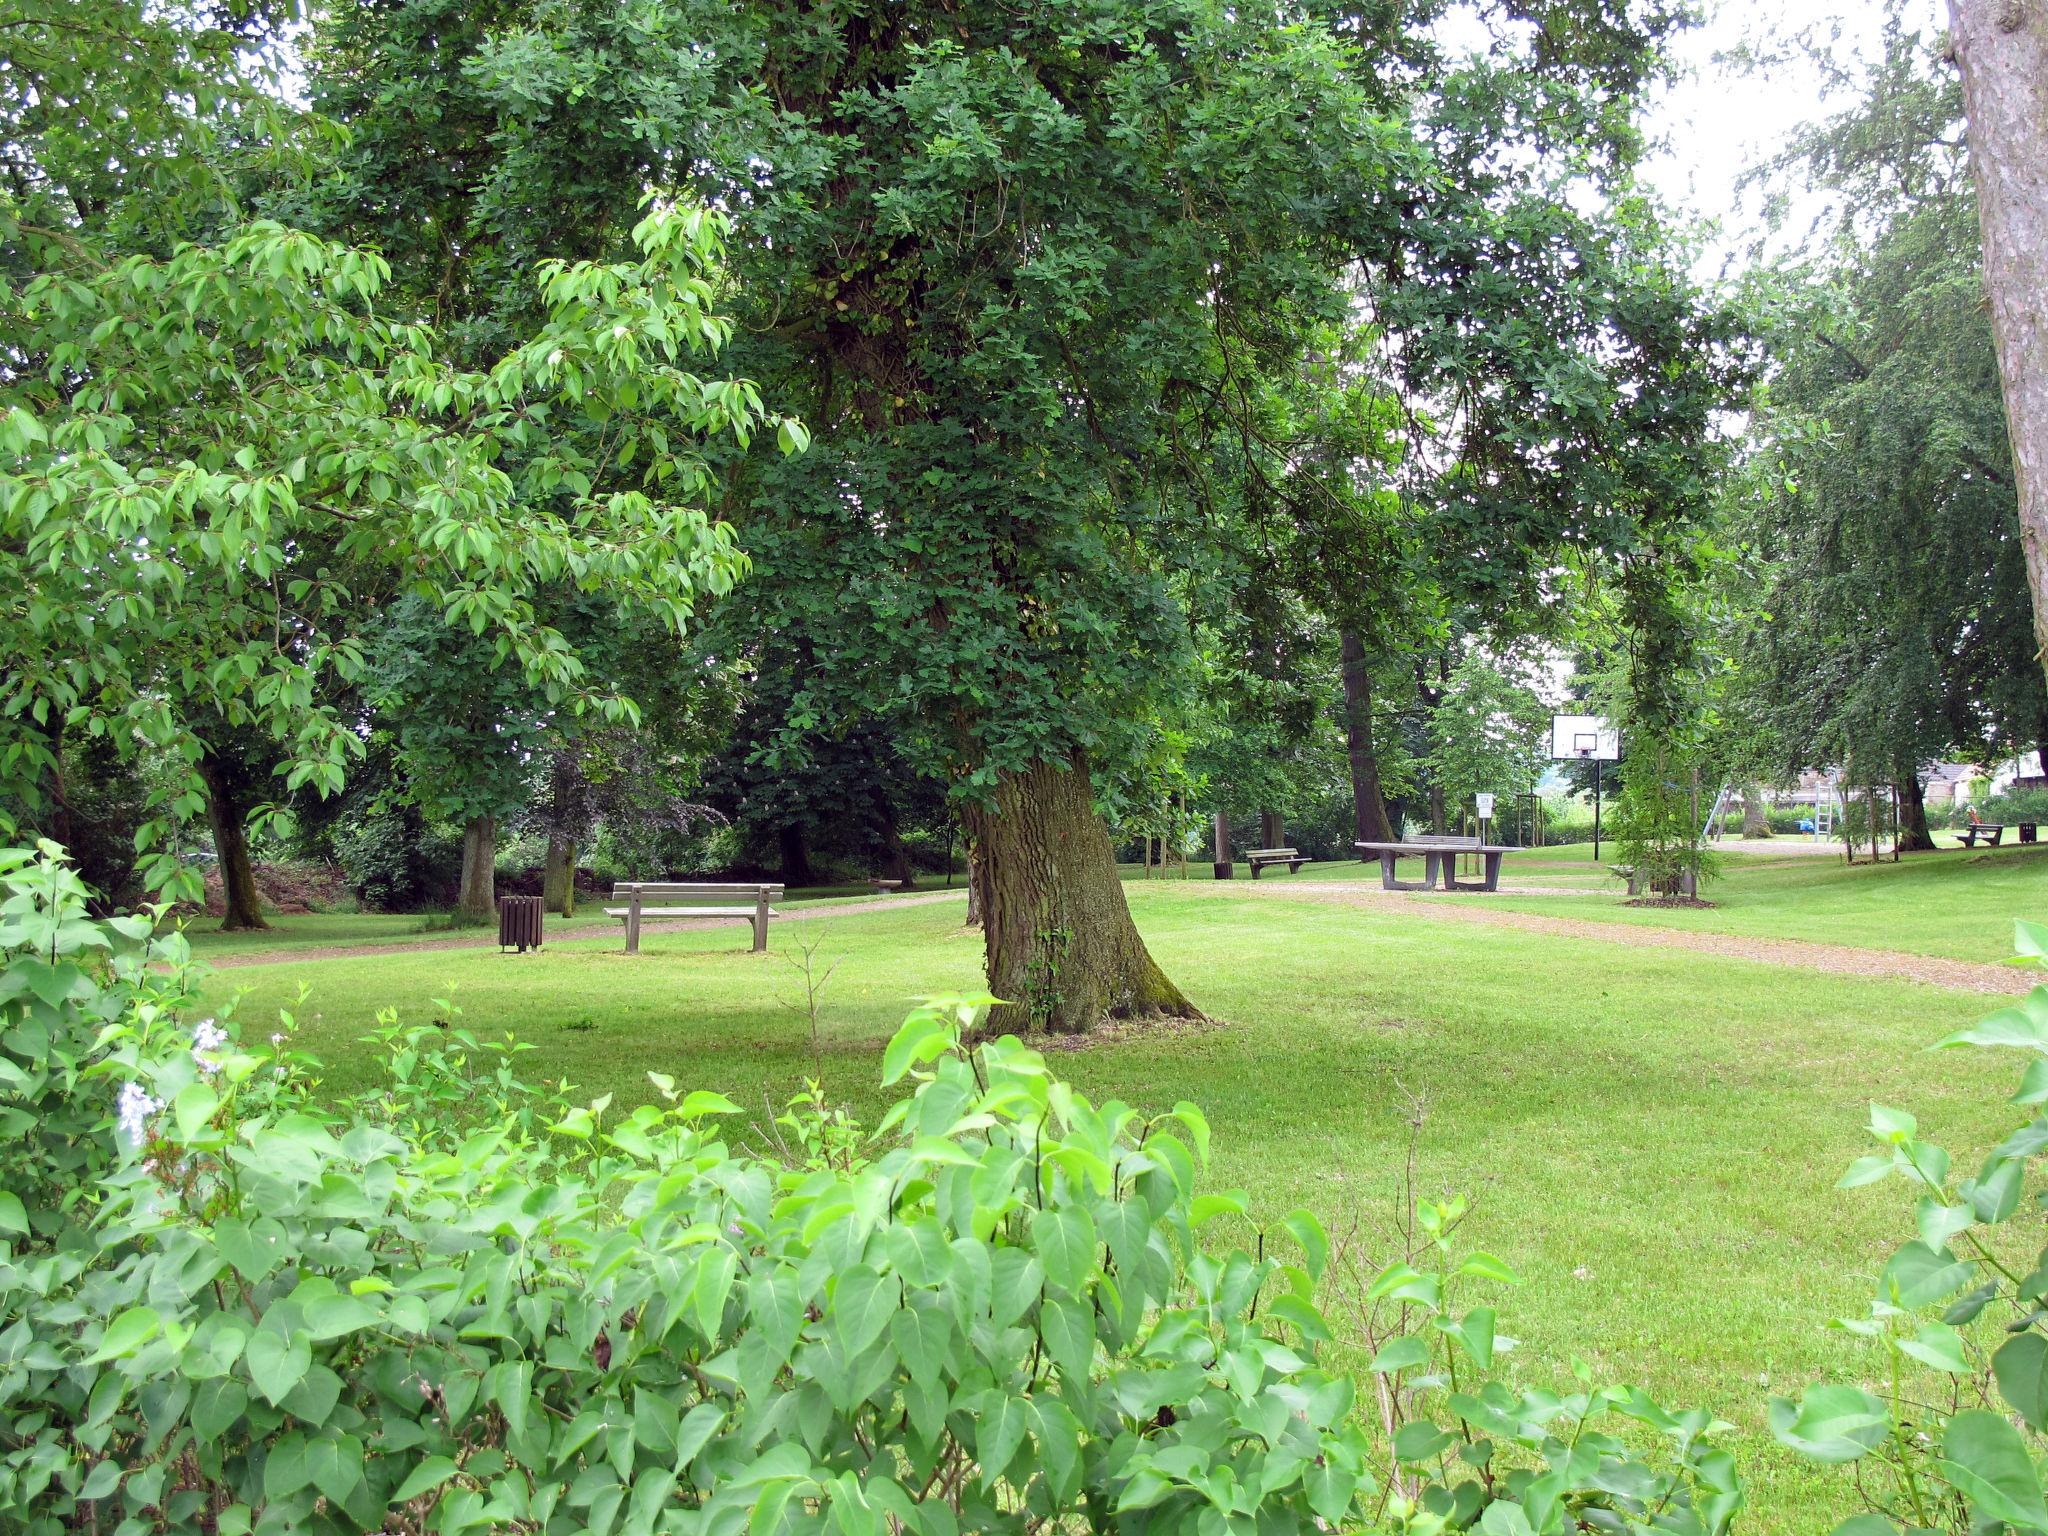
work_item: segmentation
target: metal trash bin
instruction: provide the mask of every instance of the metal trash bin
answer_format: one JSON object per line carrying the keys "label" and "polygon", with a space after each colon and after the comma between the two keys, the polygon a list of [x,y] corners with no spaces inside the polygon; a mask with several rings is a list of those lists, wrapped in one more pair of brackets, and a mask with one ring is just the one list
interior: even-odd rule
{"label": "metal trash bin", "polygon": [[2018,827],[2018,841],[2023,844],[2032,844],[2037,842],[2037,823],[2031,822],[2019,822]]}
{"label": "metal trash bin", "polygon": [[537,896],[506,896],[499,901],[499,943],[501,950],[515,949],[522,953],[529,948],[539,949],[543,942],[543,899]]}

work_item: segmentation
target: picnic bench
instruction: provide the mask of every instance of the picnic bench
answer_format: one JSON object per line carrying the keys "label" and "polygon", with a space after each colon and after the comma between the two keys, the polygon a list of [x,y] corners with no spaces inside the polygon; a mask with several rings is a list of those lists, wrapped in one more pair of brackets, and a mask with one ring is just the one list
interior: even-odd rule
{"label": "picnic bench", "polygon": [[[1364,863],[1377,855],[1381,864],[1384,890],[1427,890],[1441,884],[1443,890],[1497,891],[1502,854],[1514,850],[1506,845],[1484,845],[1477,836],[1425,834],[1402,842],[1362,841],[1355,844]],[[1456,859],[1465,854],[1479,855],[1483,862],[1483,879],[1478,882],[1458,882],[1455,877]],[[1425,881],[1417,883],[1397,879],[1397,859],[1421,855],[1425,861]]]}
{"label": "picnic bench", "polygon": [[1965,825],[1960,831],[1962,846],[1968,848],[1982,845],[1995,847],[2000,845],[2004,830],[2004,824],[1978,822]]}
{"label": "picnic bench", "polygon": [[612,900],[625,904],[605,907],[606,914],[625,921],[626,954],[638,954],[642,918],[695,917],[739,917],[751,920],[754,952],[766,951],[768,918],[777,915],[770,903],[782,899],[785,888],[781,883],[736,884],[623,882],[616,884]]}
{"label": "picnic bench", "polygon": [[904,889],[907,882],[902,880],[876,877],[870,877],[867,882],[877,894],[886,894]]}
{"label": "picnic bench", "polygon": [[1264,867],[1286,864],[1290,873],[1297,872],[1303,863],[1308,862],[1295,848],[1266,848],[1249,850],[1247,856],[1252,879],[1256,880]]}

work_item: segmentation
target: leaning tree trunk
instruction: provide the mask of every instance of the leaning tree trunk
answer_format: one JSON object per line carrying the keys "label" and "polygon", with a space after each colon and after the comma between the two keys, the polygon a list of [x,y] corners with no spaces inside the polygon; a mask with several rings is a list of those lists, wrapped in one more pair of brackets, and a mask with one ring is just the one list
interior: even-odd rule
{"label": "leaning tree trunk", "polygon": [[1977,186],[1986,282],[2013,457],[2021,536],[2032,596],[2037,655],[2048,676],[2048,0],[1950,0],[1951,48],[1960,68],[1968,128],[1969,156]]}
{"label": "leaning tree trunk", "polygon": [[461,881],[453,921],[458,926],[488,925],[495,913],[495,865],[497,830],[496,817],[480,816],[472,819],[465,828]]}
{"label": "leaning tree trunk", "polygon": [[543,877],[543,901],[545,909],[557,913],[566,918],[573,916],[575,900],[575,875],[578,849],[575,840],[560,832],[550,832],[547,840]]}
{"label": "leaning tree trunk", "polygon": [[223,931],[260,930],[269,926],[262,916],[246,829],[246,810],[236,792],[231,768],[210,756],[202,754],[198,769],[207,789],[207,814],[217,857],[224,899]]}
{"label": "leaning tree trunk", "polygon": [[[1928,851],[1934,849],[1936,845],[1927,821],[1924,789],[1916,772],[1910,766],[1897,773],[1896,781],[1899,797],[1899,822],[1897,844],[1899,851]],[[1875,858],[1875,840],[1872,852]]]}
{"label": "leaning tree trunk", "polygon": [[1107,830],[1095,809],[1085,760],[1078,752],[1068,767],[1046,762],[999,778],[992,806],[970,806],[966,819],[974,854],[972,867],[986,938],[986,969],[991,991],[1005,1002],[993,1011],[986,1026],[992,1032],[1084,1033],[1106,1019],[1163,1015],[1198,1017],[1198,1012],[1153,961],[1130,916]]}
{"label": "leaning tree trunk", "polygon": [[1756,786],[1746,785],[1741,789],[1742,823],[1741,836],[1746,839],[1760,839],[1772,836],[1768,815],[1762,796]]}
{"label": "leaning tree trunk", "polygon": [[1347,744],[1354,802],[1354,837],[1359,841],[1393,841],[1393,835],[1385,803],[1372,731],[1372,686],[1361,639],[1349,630],[1341,635],[1341,664],[1346,718]]}

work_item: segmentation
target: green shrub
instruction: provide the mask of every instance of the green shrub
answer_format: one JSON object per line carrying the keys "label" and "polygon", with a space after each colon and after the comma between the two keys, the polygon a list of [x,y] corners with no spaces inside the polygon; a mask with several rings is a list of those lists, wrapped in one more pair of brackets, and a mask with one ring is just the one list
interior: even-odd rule
{"label": "green shrub", "polygon": [[[1857,1466],[1856,1485],[1872,1508],[1837,1528],[1837,1536],[1922,1532],[1975,1536],[2048,1531],[2040,1462],[2048,1427],[2048,1247],[2031,1254],[2048,1189],[2029,1187],[2029,1175],[2048,1138],[2048,1030],[2048,986],[2037,986],[2021,1005],[1998,1009],[1979,1024],[1940,1041],[1941,1047],[2016,1047],[2033,1053],[2012,1101],[2032,1115],[1967,1174],[1946,1149],[1922,1138],[1913,1115],[1873,1104],[1869,1128],[1882,1149],[1857,1161],[1840,1182],[1847,1189],[1899,1177],[1914,1200],[1914,1236],[1897,1248],[1880,1272],[1868,1316],[1838,1320],[1837,1326],[1869,1342],[1877,1391],[1850,1384],[1816,1384],[1797,1402],[1773,1399],[1770,1422],[1779,1439],[1812,1460]],[[2022,922],[2016,926],[2020,960],[2048,966],[2048,928]]]}
{"label": "green shrub", "polygon": [[[514,1041],[479,1041],[452,1020],[406,1028],[387,1018],[368,1042],[385,1070],[377,1091],[334,1105],[285,1029],[249,1045],[225,1017],[187,1023],[183,939],[151,944],[147,921],[89,922],[78,882],[47,848],[1,853],[0,1174],[0,1521],[21,1532],[550,1532],[778,1536],[784,1532],[1292,1532],[1327,1527],[1405,1532],[1726,1531],[1741,1496],[1704,1415],[1670,1416],[1628,1392],[1518,1393],[1488,1378],[1500,1341],[1490,1308],[1451,1309],[1455,1287],[1509,1278],[1498,1259],[1453,1250],[1456,1209],[1429,1207],[1421,1246],[1368,1283],[1381,1408],[1362,1415],[1314,1297],[1329,1243],[1305,1211],[1258,1229],[1252,1253],[1202,1240],[1244,1197],[1197,1191],[1210,1133],[1193,1105],[1157,1115],[1085,1100],[1014,1038],[963,1047],[973,1003],[915,1010],[884,1052],[884,1079],[915,1085],[870,1133],[809,1088],[769,1130],[774,1156],[739,1150],[715,1128],[736,1106],[650,1073],[659,1102],[621,1114],[521,1082]],[[1669,1437],[1669,1464],[1642,1461],[1602,1421]]]}

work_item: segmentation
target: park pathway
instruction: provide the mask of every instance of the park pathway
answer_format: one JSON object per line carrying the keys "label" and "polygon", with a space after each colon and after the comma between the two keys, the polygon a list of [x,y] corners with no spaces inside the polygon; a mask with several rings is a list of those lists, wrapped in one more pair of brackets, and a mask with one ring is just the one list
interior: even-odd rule
{"label": "park pathway", "polygon": [[[1515,911],[1464,898],[1422,893],[1386,892],[1376,883],[1330,881],[1270,887],[1276,896],[1364,907],[1396,905],[1445,920],[1513,928],[1523,931],[1634,947],[1662,947],[1841,975],[1910,980],[1945,988],[1984,993],[2026,994],[2037,983],[2039,972],[2001,965],[1792,939],[1772,939]],[[1536,887],[1517,887],[1501,894],[1538,894]]]}
{"label": "park pathway", "polygon": [[[285,947],[257,950],[208,953],[202,957],[209,968],[222,969],[329,959],[499,947],[495,938],[480,930],[443,939],[424,939],[407,942]],[[862,899],[786,904],[777,910],[778,921],[813,919],[927,905],[965,898],[965,887],[916,894]],[[600,919],[575,919],[552,923],[546,935],[550,944],[617,935],[623,932],[617,920],[608,917]],[[643,935],[738,925],[738,919],[647,919],[642,922]]]}

